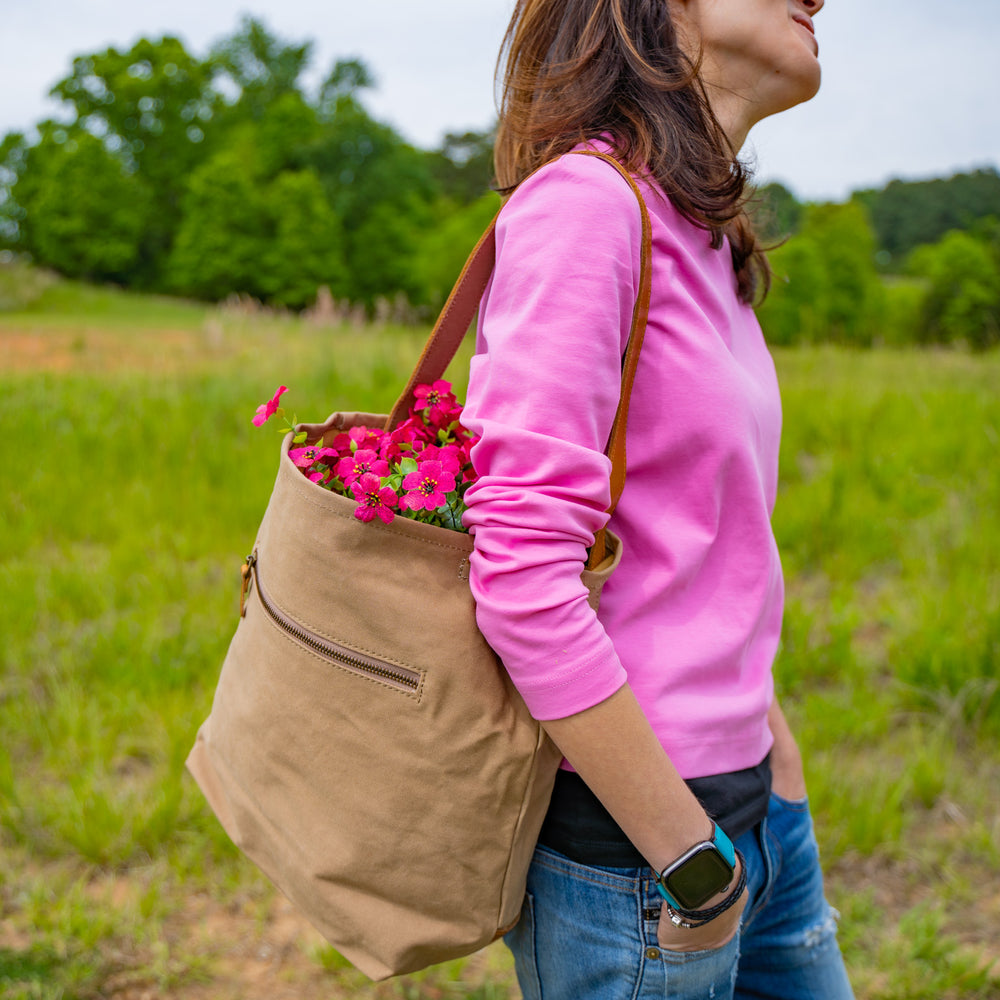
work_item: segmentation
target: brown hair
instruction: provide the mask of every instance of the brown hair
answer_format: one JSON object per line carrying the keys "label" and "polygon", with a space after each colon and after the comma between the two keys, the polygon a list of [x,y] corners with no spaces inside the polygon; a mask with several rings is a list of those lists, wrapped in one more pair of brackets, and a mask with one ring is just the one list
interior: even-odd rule
{"label": "brown hair", "polygon": [[724,235],[729,239],[740,299],[749,303],[769,285],[770,271],[744,206],[748,172],[740,163],[712,111],[698,75],[699,66],[682,51],[666,0],[518,0],[498,59],[498,79],[503,65],[500,120],[495,153],[498,186],[507,194],[533,170],[587,140],[608,136],[617,157],[632,171],[650,172],[685,218],[710,232],[713,248],[721,248]]}

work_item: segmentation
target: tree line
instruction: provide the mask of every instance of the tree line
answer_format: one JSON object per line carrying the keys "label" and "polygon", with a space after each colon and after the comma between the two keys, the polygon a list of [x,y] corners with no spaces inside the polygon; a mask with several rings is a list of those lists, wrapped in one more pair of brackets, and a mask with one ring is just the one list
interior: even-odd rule
{"label": "tree line", "polygon": [[[202,58],[190,53],[178,38],[141,39],[125,51],[113,48],[79,57],[51,93],[64,103],[61,119],[40,122],[31,135],[11,132],[0,143],[0,246],[73,278],[216,301],[238,293],[293,310],[309,306],[323,286],[335,300],[373,310],[379,300],[405,303],[409,315],[426,316],[441,304],[469,249],[500,204],[491,190],[493,130],[449,134],[433,151],[416,148],[366,110],[363,93],[374,85],[371,71],[360,59],[339,59],[312,92],[302,84],[313,46],[279,39],[261,22],[248,16]],[[845,204],[802,204],[780,183],[759,188],[751,205],[758,227],[772,247],[773,287],[759,312],[767,337],[775,345],[832,340],[851,344],[964,342],[979,348],[1000,342],[1000,181],[994,168],[927,182],[893,181],[882,189],[856,192]]]}
{"label": "tree line", "polygon": [[774,248],[769,255],[773,271],[772,291],[758,311],[770,343],[789,344],[832,341],[861,346],[876,344],[965,344],[979,350],[1000,343],[1000,176],[995,169],[983,169],[945,179],[915,182],[891,181],[884,189],[855,192],[846,203],[800,204],[787,188],[775,183],[758,190],[754,206],[759,230]]}
{"label": "tree line", "polygon": [[370,306],[379,298],[404,296],[412,305],[433,307],[444,297],[470,246],[500,204],[488,187],[493,168],[491,131],[447,135],[438,150],[419,150],[366,111],[361,94],[375,83],[367,66],[358,59],[338,59],[314,94],[306,92],[301,79],[310,62],[311,43],[293,44],[277,38],[259,20],[245,18],[235,33],[216,44],[205,59],[194,56],[178,38],[141,39],[127,50],[112,49],[75,58],[70,74],[51,90],[65,104],[65,119],[40,122],[33,135],[9,133],[0,144],[0,245],[70,277],[210,300],[240,293],[295,310],[311,303],[322,285],[337,299]]}

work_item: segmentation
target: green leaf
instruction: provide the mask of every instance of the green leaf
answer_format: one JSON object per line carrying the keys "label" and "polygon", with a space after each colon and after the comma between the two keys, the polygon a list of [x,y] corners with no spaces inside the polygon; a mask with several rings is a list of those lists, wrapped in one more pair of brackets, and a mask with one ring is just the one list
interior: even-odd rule
{"label": "green leaf", "polygon": [[417,471],[418,467],[418,463],[415,459],[408,457],[401,459],[398,464],[399,472],[402,477]]}
{"label": "green leaf", "polygon": [[293,438],[293,442],[297,444],[301,444],[306,442],[308,436],[307,432],[303,431],[296,434]]}

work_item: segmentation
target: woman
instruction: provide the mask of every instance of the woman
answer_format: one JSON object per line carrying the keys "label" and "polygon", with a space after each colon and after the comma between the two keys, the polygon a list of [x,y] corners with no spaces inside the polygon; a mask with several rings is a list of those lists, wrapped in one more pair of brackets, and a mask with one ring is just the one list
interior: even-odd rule
{"label": "woman", "polygon": [[[745,176],[735,157],[754,122],[813,97],[821,80],[812,18],[824,0],[519,0],[508,33],[497,163],[499,183],[511,194],[497,224],[497,267],[485,295],[464,420],[481,438],[472,455],[479,479],[465,497],[476,544],[471,570],[480,626],[534,713],[566,757],[531,870],[522,919],[508,937],[525,997],[608,1000],[639,997],[851,997],[820,875],[798,750],[773,695],[771,667],[781,631],[782,577],[770,521],[776,491],[780,404],[774,370],[751,307],[768,274],[742,205]],[[623,540],[624,556],[593,613],[579,577],[586,550],[607,518],[609,467],[603,454],[619,397],[620,366],[639,283],[641,234],[638,201],[623,178],[600,158],[565,154],[587,148],[611,152],[637,178],[652,219],[652,301],[630,407],[626,487],[608,527]]]}

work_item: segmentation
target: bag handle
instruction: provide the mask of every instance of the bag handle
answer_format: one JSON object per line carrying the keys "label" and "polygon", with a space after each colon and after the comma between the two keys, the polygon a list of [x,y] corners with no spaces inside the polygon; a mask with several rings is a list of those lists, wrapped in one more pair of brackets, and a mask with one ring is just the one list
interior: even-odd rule
{"label": "bag handle", "polygon": [[[392,429],[404,419],[415,402],[416,385],[431,383],[442,376],[457,351],[469,328],[494,269],[496,252],[495,217],[472,251],[436,323],[407,385],[400,396],[386,422],[386,429]],[[629,337],[623,360],[620,398],[605,453],[612,463],[610,515],[614,512],[625,485],[626,463],[625,441],[630,398],[648,318],[651,290],[651,224],[643,196],[631,174],[613,156],[588,149],[575,154],[594,156],[611,164],[627,181],[639,203],[642,223],[642,236],[639,289],[633,312]],[[590,550],[586,568],[595,570],[606,558],[605,529],[600,529]]]}

